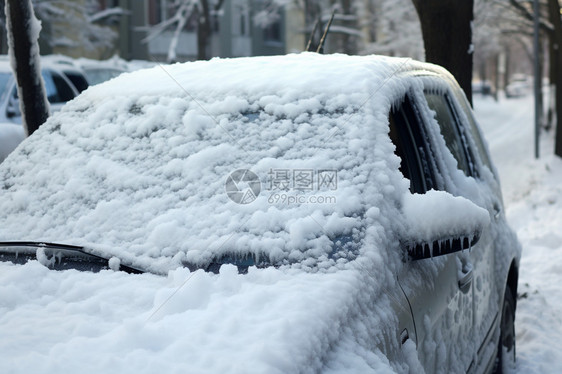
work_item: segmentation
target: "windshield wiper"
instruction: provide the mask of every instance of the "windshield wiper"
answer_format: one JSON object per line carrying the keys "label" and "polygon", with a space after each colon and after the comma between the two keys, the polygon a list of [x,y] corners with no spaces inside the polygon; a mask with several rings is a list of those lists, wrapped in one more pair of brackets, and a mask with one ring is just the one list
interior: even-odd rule
{"label": "windshield wiper", "polygon": [[[37,249],[40,248],[44,250],[46,256],[48,257],[49,267],[55,270],[61,270],[74,269],[84,271],[98,272],[102,270],[110,269],[109,262],[107,258],[86,252],[83,247],[65,244],[43,242],[23,241],[9,241],[5,242],[0,242],[0,261],[9,261],[18,264],[24,264],[29,260],[37,259]],[[120,264],[119,270],[127,273],[134,274],[144,273],[144,271],[126,265]],[[7,249],[12,248],[12,250]]]}

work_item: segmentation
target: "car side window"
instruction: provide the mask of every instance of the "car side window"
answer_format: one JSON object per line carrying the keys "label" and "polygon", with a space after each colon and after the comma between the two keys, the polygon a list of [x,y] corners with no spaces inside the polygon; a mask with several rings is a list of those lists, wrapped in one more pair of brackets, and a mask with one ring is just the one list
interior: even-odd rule
{"label": "car side window", "polygon": [[460,89],[454,89],[453,92],[455,97],[466,117],[468,121],[467,129],[470,133],[477,149],[478,154],[483,164],[487,167],[493,172],[493,169],[491,165],[490,157],[485,146],[483,138],[478,127],[471,108],[466,98],[463,93]]}
{"label": "car side window", "polygon": [[424,193],[431,189],[435,186],[432,164],[429,160],[431,152],[428,146],[427,138],[420,124],[421,122],[411,100],[406,96],[401,104],[393,108],[389,115],[389,121],[390,129],[389,133],[391,140],[396,148],[396,154],[401,158],[400,170],[406,179],[410,180],[410,191],[413,193]]}
{"label": "car side window", "polygon": [[55,84],[52,77],[51,73],[46,71],[41,72],[45,87],[47,98],[50,103],[55,103],[60,102],[60,98],[59,98]]}
{"label": "car side window", "polygon": [[55,102],[66,102],[72,100],[75,96],[73,89],[70,86],[64,79],[61,75],[53,71],[51,73],[53,82],[56,88],[57,93],[58,101],[52,101]]}
{"label": "car side window", "polygon": [[[47,98],[50,103],[63,103],[72,100],[75,96],[73,89],[69,85],[58,73],[50,71],[42,71],[41,73],[44,83],[45,90]],[[17,100],[18,96],[17,90],[18,89],[14,88],[12,94],[13,98]]]}
{"label": "car side window", "polygon": [[87,81],[83,75],[79,73],[71,71],[65,71],[64,73],[78,91],[80,93],[86,89],[87,89],[89,85]]}
{"label": "car side window", "polygon": [[466,176],[471,176],[472,172],[469,163],[469,157],[462,141],[457,122],[450,105],[445,96],[436,93],[428,92],[424,92],[429,108],[435,112],[435,118],[439,126],[447,147],[457,162],[457,167],[464,172]]}
{"label": "car side window", "polygon": [[[41,73],[44,83],[45,90],[47,97],[48,101],[52,103],[57,102],[58,98],[56,88],[51,75],[47,72],[43,71]],[[12,92],[12,96],[13,100],[19,100],[17,89],[18,88],[14,87]]]}

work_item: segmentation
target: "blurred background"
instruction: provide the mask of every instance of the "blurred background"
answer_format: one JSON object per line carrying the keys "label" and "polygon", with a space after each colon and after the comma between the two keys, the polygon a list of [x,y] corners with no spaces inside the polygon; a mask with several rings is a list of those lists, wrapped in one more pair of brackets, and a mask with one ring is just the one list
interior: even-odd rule
{"label": "blurred background", "polygon": [[[424,48],[419,19],[412,0],[125,0],[33,0],[34,11],[42,26],[39,42],[41,54],[61,54],[75,58],[106,59],[116,56],[126,60],[142,60],[170,62],[226,57],[286,54],[305,50],[311,35],[314,49],[334,11],[334,19],[324,45],[324,53],[368,54],[375,53],[396,56],[406,56],[424,61]],[[530,2],[507,0],[474,0],[473,51],[475,90],[493,93],[503,88],[513,80],[522,81],[532,74],[532,23],[512,2],[532,12]],[[0,53],[7,54],[5,16],[2,11],[0,34]],[[314,26],[319,23],[313,36]],[[0,4],[4,9],[4,0]]]}

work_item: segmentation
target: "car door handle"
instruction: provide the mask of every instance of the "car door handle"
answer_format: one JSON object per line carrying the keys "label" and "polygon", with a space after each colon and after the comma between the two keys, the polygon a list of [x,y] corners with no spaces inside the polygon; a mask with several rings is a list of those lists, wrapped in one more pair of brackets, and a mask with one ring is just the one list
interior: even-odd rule
{"label": "car door handle", "polygon": [[464,263],[462,267],[462,270],[459,271],[459,275],[458,284],[460,290],[464,293],[468,293],[469,290],[473,279],[473,269],[471,264],[469,263]]}

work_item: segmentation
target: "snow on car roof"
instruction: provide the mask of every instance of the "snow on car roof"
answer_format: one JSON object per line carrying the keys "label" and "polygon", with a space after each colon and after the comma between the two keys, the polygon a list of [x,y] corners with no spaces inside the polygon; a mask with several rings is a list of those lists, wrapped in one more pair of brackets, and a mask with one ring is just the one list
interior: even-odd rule
{"label": "snow on car roof", "polygon": [[407,184],[398,171],[398,161],[388,136],[388,111],[405,81],[396,75],[411,64],[408,59],[305,54],[276,57],[224,59],[163,66],[126,74],[99,86],[88,89],[51,118],[4,162],[0,170],[0,241],[29,240],[81,245],[93,253],[120,258],[125,263],[160,273],[184,264],[203,266],[222,256],[250,256],[260,261],[290,264],[330,266],[345,263],[361,250],[353,245],[364,237],[365,206],[382,209],[407,191]]}

